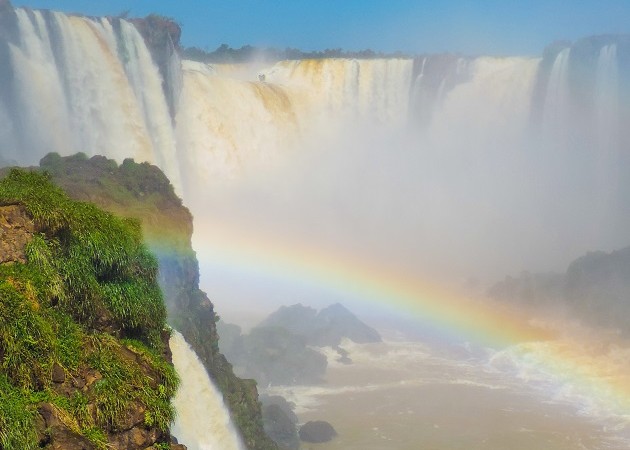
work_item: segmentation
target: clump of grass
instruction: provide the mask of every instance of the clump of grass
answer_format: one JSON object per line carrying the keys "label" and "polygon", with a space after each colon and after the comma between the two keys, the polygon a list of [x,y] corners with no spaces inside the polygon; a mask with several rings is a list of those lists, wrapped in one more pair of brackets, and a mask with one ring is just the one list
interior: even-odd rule
{"label": "clump of grass", "polygon": [[46,277],[47,286],[38,286],[46,291],[47,297],[56,299],[78,321],[90,327],[104,308],[125,334],[142,340],[152,346],[159,347],[160,343],[159,334],[165,323],[166,313],[161,293],[157,284],[157,263],[143,243],[139,224],[136,220],[119,218],[88,203],[73,201],[60,189],[52,184],[45,175],[14,169],[0,183],[0,204],[18,203],[23,205],[45,235],[33,240],[28,249],[29,263]]}
{"label": "clump of grass", "polygon": [[24,390],[17,389],[3,373],[0,377],[0,447],[4,450],[31,450],[37,448],[37,437],[33,425],[34,413],[34,409],[24,394]]}
{"label": "clump of grass", "polygon": [[[176,413],[169,401],[176,391],[178,379],[174,368],[153,351],[138,341],[127,341],[125,346],[135,356],[133,361],[123,356],[120,343],[107,334],[98,334],[91,337],[93,349],[89,357],[90,366],[97,369],[103,375],[103,379],[97,382],[93,402],[98,406],[95,424],[102,427],[121,428],[122,413],[133,403],[140,403],[146,406],[145,415],[145,426],[155,426],[166,432]],[[153,379],[147,379],[136,360],[148,365],[157,376]]]}

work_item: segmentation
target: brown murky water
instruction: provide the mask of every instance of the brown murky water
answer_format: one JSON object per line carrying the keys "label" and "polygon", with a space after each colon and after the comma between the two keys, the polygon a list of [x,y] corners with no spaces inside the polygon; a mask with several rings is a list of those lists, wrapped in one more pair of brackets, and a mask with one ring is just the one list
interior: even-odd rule
{"label": "brown murky water", "polygon": [[[301,448],[312,450],[530,450],[628,450],[627,427],[621,418],[612,422],[580,414],[578,405],[558,400],[554,394],[547,397],[541,389],[535,390],[522,380],[512,379],[475,361],[443,358],[420,344],[402,343],[359,345],[347,343],[354,364],[344,365],[333,362],[328,369],[326,385],[311,387],[276,388],[271,392],[282,394],[298,405],[296,411],[301,421],[326,420],[335,427],[339,437],[326,444],[303,444]],[[334,354],[330,350],[328,359],[334,361]]]}

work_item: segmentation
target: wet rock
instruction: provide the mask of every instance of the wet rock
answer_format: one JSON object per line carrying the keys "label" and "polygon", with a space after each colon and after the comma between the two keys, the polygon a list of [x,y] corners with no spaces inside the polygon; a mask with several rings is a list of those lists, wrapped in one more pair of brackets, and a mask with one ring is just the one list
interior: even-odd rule
{"label": "wet rock", "polygon": [[38,410],[39,414],[43,420],[45,428],[50,428],[54,426],[59,424],[54,409],[53,405],[49,403],[43,403],[39,405]]}
{"label": "wet rock", "polygon": [[38,409],[39,415],[36,421],[36,426],[40,441],[44,445],[49,444],[45,447],[50,450],[95,450],[94,445],[85,438],[71,431],[58,417],[55,407],[49,403],[41,403]]}
{"label": "wet rock", "polygon": [[84,379],[82,378],[76,378],[72,380],[73,387],[74,387],[81,390],[82,389],[85,387],[86,383]]}
{"label": "wet rock", "polygon": [[68,429],[64,427],[55,427],[50,431],[51,443],[47,448],[51,450],[96,450],[96,447],[89,441],[87,439],[72,432]]}
{"label": "wet rock", "polygon": [[295,423],[291,419],[279,405],[275,404],[271,404],[263,407],[263,422],[265,432],[278,444],[284,449],[291,450],[295,450],[299,449],[299,440]]}
{"label": "wet rock", "polygon": [[337,434],[331,424],[325,421],[309,421],[300,428],[299,433],[300,439],[305,442],[314,443],[320,443],[327,442],[333,439]]}
{"label": "wet rock", "polygon": [[65,382],[65,373],[64,369],[58,364],[56,362],[53,366],[52,371],[52,380],[54,383],[61,384]]}
{"label": "wet rock", "polygon": [[127,430],[132,428],[143,423],[145,415],[146,407],[140,403],[134,402],[130,406],[125,412],[124,417],[120,420],[119,427],[124,430]]}

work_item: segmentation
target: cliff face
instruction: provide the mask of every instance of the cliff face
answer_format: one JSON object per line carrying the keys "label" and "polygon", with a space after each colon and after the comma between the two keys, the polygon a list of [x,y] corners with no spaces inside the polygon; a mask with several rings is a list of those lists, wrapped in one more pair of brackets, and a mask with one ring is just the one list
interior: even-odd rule
{"label": "cliff face", "polygon": [[316,384],[322,382],[327,368],[327,358],[311,347],[334,347],[339,355],[338,361],[347,363],[352,362],[340,345],[345,338],[358,343],[380,342],[381,338],[378,332],[361,321],[345,307],[337,303],[318,311],[310,307],[299,304],[281,307],[252,329],[248,334],[242,335],[239,326],[219,322],[220,348],[234,365],[239,375],[255,378],[260,384],[287,385]]}
{"label": "cliff face", "polygon": [[562,308],[589,325],[608,327],[618,329],[626,336],[630,335],[630,329],[627,318],[630,313],[630,246],[610,253],[602,252],[591,252],[573,261],[563,274],[533,274],[526,272],[517,277],[509,277],[493,286],[489,291],[489,296],[498,300],[510,301],[535,308],[554,307]]}
{"label": "cliff face", "polygon": [[199,289],[199,272],[197,259],[191,245],[192,227],[192,216],[175,194],[168,180],[158,168],[145,163],[137,164],[127,159],[119,166],[113,161],[99,156],[88,159],[83,154],[62,158],[55,154],[51,154],[40,161],[41,169],[47,171],[55,182],[61,186],[74,198],[94,203],[105,209],[140,221],[148,246],[158,259],[159,271],[158,279],[165,299],[170,325],[179,330],[201,359],[206,368],[221,390],[234,420],[248,448],[253,449],[274,449],[278,447],[264,433],[255,380],[238,379],[233,373],[231,365],[219,351],[218,340],[215,323],[218,319],[211,302],[205,293]]}
{"label": "cliff face", "polygon": [[73,450],[86,449],[135,449],[162,448],[170,444],[169,425],[175,413],[169,402],[178,385],[174,368],[170,365],[164,306],[157,283],[157,264],[142,243],[138,224],[112,216],[91,205],[71,200],[43,175],[13,169],[0,183],[0,450],[28,450],[37,448]]}

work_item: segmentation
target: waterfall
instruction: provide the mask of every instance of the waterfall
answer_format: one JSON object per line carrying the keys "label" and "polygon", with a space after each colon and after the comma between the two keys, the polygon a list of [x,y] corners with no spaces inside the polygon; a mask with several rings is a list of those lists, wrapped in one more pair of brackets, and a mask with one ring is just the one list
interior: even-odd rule
{"label": "waterfall", "polygon": [[616,150],[618,145],[619,121],[619,73],[617,59],[617,48],[616,44],[602,46],[597,60],[595,93],[596,103],[595,109],[596,113],[596,123],[599,147],[605,151]]}
{"label": "waterfall", "polygon": [[[446,90],[445,85],[448,77],[444,77],[439,89],[431,123],[426,132],[430,140],[441,148],[455,146],[461,156],[471,149],[490,151],[500,143],[505,150],[516,147],[523,138],[523,133],[527,129],[532,91],[539,60],[534,58],[497,58],[481,57],[468,62],[458,59],[455,75],[460,81]],[[454,128],[458,133],[453,133]]]}
{"label": "waterfall", "polygon": [[[400,125],[406,123],[409,95],[413,65],[413,59],[377,59],[367,60],[345,59],[322,59],[320,60],[305,60],[281,61],[268,70],[263,72],[267,81],[301,91],[316,110],[320,117],[332,115],[337,120],[345,118],[375,120],[381,123]],[[311,117],[311,121],[319,119]]]}
{"label": "waterfall", "polygon": [[208,65],[190,61],[183,61],[183,85],[176,122],[182,172],[187,174],[186,190],[190,192],[212,181],[236,177],[247,167],[261,170],[299,149],[312,136],[335,135],[350,123],[362,122],[400,127],[406,123],[413,60],[375,60],[325,59],[321,60],[282,61],[261,71],[266,81],[261,82],[257,75],[230,65]]}
{"label": "waterfall", "polygon": [[226,179],[237,173],[246,165],[260,166],[291,148],[298,134],[299,126],[297,115],[300,103],[298,99],[281,86],[255,81],[245,81],[222,75],[219,70],[196,62],[183,61],[183,85],[177,117],[177,134],[183,170],[187,174],[189,190],[194,190],[209,180]]}
{"label": "waterfall", "polygon": [[594,113],[596,136],[594,140],[596,144],[598,154],[597,159],[597,173],[596,178],[597,190],[601,200],[597,213],[598,217],[607,217],[614,213],[618,206],[615,201],[615,193],[619,188],[620,117],[621,113],[619,106],[619,72],[617,58],[617,44],[602,45],[597,61],[595,85],[595,104]]}
{"label": "waterfall", "polygon": [[552,67],[547,86],[543,109],[543,138],[554,147],[558,150],[562,151],[566,148],[567,144],[569,130],[568,126],[570,111],[569,100],[570,102],[570,94],[568,84],[569,64],[571,49],[566,47],[558,53]]}
{"label": "waterfall", "polygon": [[440,107],[451,90],[459,84],[470,80],[471,73],[470,68],[470,59],[449,55],[434,55],[416,59],[415,64],[414,81],[411,91],[409,113],[410,118],[409,122],[412,128],[418,127],[423,130],[430,125],[435,113]]}
{"label": "waterfall", "polygon": [[[630,132],[621,126],[630,118],[628,99],[628,38],[613,36],[594,36],[569,44],[553,44],[541,58],[507,57],[464,57],[452,54],[426,55],[417,58],[365,59],[312,59],[238,65],[210,65],[180,60],[172,41],[166,40],[164,54],[150,51],[133,22],[115,18],[91,18],[18,8],[1,19],[10,25],[0,30],[0,161],[31,165],[51,150],[66,155],[81,151],[89,155],[101,154],[121,161],[128,157],[156,164],[166,173],[188,205],[220,183],[237,183],[242,177],[294,162],[291,158],[324,148],[336,151],[368,149],[355,158],[376,158],[369,153],[378,141],[370,133],[396,137],[382,147],[384,160],[390,151],[409,146],[408,157],[419,163],[412,187],[434,205],[433,215],[456,203],[452,197],[454,185],[462,202],[476,190],[491,212],[521,204],[522,222],[541,219],[540,230],[551,229],[568,242],[556,249],[556,255],[624,245],[630,221],[630,176],[621,169],[630,163]],[[478,202],[469,199],[471,217],[478,211]],[[458,220],[463,208],[457,207],[449,220]],[[499,194],[503,182],[515,189]],[[479,233],[495,225],[478,224]],[[367,143],[354,138],[368,136]]]}
{"label": "waterfall", "polygon": [[4,96],[0,96],[0,119],[11,110],[9,125],[0,128],[3,143],[8,143],[8,149],[2,156],[21,164],[34,164],[48,152],[54,151],[64,155],[81,151],[89,155],[102,154],[121,161],[128,157],[157,164],[166,172],[175,186],[180,187],[180,177],[174,130],[159,72],[141,36],[132,24],[123,20],[105,18],[95,19],[66,15],[60,13],[15,9],[18,37],[8,44],[7,56],[0,63],[12,69],[13,76],[7,83]]}
{"label": "waterfall", "polygon": [[190,450],[239,450],[243,448],[238,435],[230,419],[229,412],[224,404],[222,396],[209,377],[204,367],[194,352],[179,332],[173,331],[170,341],[170,345],[173,357],[173,362],[181,380],[181,385],[173,401],[177,413],[177,417],[171,429],[171,433]]}

